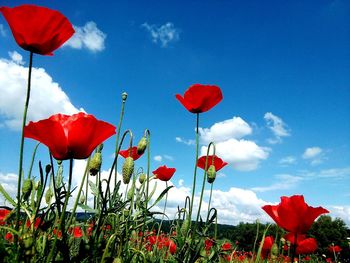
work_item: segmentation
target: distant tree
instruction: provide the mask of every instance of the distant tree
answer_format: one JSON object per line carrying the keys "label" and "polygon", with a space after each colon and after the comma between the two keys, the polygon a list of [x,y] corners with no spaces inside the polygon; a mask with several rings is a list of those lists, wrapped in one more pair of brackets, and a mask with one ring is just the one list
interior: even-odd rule
{"label": "distant tree", "polygon": [[332,219],[329,215],[324,215],[319,217],[319,218],[312,226],[308,233],[310,236],[314,237],[318,241],[319,249],[319,253],[332,257],[332,253],[328,252],[328,247],[332,245],[332,244],[340,246],[342,250],[340,254],[342,262],[350,262],[350,252],[347,237],[349,237],[349,230],[343,220],[339,218]]}

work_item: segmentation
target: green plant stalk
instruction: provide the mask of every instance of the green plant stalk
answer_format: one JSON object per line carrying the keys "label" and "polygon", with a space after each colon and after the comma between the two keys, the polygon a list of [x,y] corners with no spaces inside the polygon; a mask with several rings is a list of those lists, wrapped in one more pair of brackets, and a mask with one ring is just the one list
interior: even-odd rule
{"label": "green plant stalk", "polygon": [[[25,104],[24,109],[22,124],[22,129],[20,147],[19,169],[18,174],[17,196],[17,202],[16,221],[15,230],[18,231],[19,229],[20,214],[21,200],[21,184],[23,165],[24,140],[24,128],[26,123],[28,107],[29,105],[31,86],[31,81],[33,58],[33,52],[30,52],[29,67],[28,76],[27,91]],[[15,245],[17,251],[18,245],[18,235],[15,235],[14,240]]]}
{"label": "green plant stalk", "polygon": [[[157,247],[158,239],[161,229],[163,221],[164,221],[164,216],[167,204],[168,195],[168,191],[167,190],[166,195],[165,201],[164,205],[162,218],[158,229],[156,241],[155,247]],[[166,182],[166,188],[168,187],[168,183],[166,180],[165,184]]]}
{"label": "green plant stalk", "polygon": [[191,222],[193,206],[194,202],[194,198],[196,187],[196,183],[197,165],[198,160],[199,144],[199,136],[198,132],[199,126],[199,113],[197,113],[196,116],[196,153],[194,170],[193,183],[192,193],[191,202],[189,210],[189,214],[190,222]]}
{"label": "green plant stalk", "polygon": [[[122,103],[120,117],[119,124],[117,130],[116,140],[115,155],[116,159],[118,156],[118,152],[119,154],[120,146],[118,150],[118,148],[120,133],[121,128],[124,115],[125,105],[126,99],[124,100],[123,98]],[[115,165],[115,171],[114,169],[115,175],[114,173],[115,177],[114,187],[116,187],[117,181],[117,162]]]}
{"label": "green plant stalk", "polygon": [[41,144],[39,143],[37,143],[34,149],[31,162],[30,168],[28,173],[28,177],[26,178],[30,179],[31,174],[35,158],[38,146]]}
{"label": "green plant stalk", "polygon": [[[84,173],[79,189],[76,199],[74,204],[73,209],[68,221],[67,225],[70,226],[73,221],[74,224],[75,218],[75,214],[80,197],[85,180],[87,177],[89,168],[90,156],[87,161],[87,162]],[[73,219],[74,217],[74,221]]]}
{"label": "green plant stalk", "polygon": [[209,215],[211,203],[212,195],[214,181],[212,184],[211,182],[210,192],[208,205],[207,220],[209,219]]}
{"label": "green plant stalk", "polygon": [[[65,224],[64,219],[65,221],[65,215],[68,202],[70,194],[72,177],[73,164],[73,160],[71,157],[70,161],[69,174],[68,183],[68,187],[66,195],[64,204],[61,215],[58,229],[61,230],[62,234],[62,242],[64,245],[66,237]],[[51,262],[53,257],[57,242],[57,235],[55,235],[54,242],[46,261],[47,263]],[[64,256],[69,256],[67,255],[66,255],[64,252]]]}

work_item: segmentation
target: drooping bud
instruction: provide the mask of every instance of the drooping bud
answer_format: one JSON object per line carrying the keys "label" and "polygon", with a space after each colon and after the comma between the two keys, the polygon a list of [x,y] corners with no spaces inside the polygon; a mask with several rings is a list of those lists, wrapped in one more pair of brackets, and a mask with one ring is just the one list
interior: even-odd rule
{"label": "drooping bud", "polygon": [[45,170],[46,174],[49,174],[51,170],[51,166],[49,163],[47,166],[46,164]]}
{"label": "drooping bud", "polygon": [[100,152],[96,152],[92,158],[89,163],[89,170],[91,175],[94,176],[100,171],[102,162],[102,154]]}
{"label": "drooping bud", "polygon": [[188,231],[190,227],[190,218],[187,218],[183,221],[180,231],[182,235],[182,236],[186,236]]}
{"label": "drooping bud", "polygon": [[37,191],[39,188],[41,183],[39,182],[41,181],[37,181],[34,185],[34,189]]}
{"label": "drooping bud", "polygon": [[139,180],[140,184],[144,184],[143,183],[146,179],[147,175],[143,173],[139,176]]}
{"label": "drooping bud", "polygon": [[46,192],[45,197],[45,201],[49,206],[51,202],[51,200],[52,196],[53,198],[53,193],[51,188],[49,188]]}
{"label": "drooping bud", "polygon": [[210,165],[207,171],[207,179],[208,183],[213,183],[215,181],[216,177],[216,170],[214,165]]}
{"label": "drooping bud", "polygon": [[131,176],[134,170],[134,161],[132,157],[126,157],[122,167],[123,184],[128,184],[130,181]]}
{"label": "drooping bud", "polygon": [[26,179],[23,183],[22,189],[22,193],[24,200],[28,200],[29,197],[33,188],[33,184],[31,179]]}
{"label": "drooping bud", "polygon": [[80,197],[79,203],[80,202],[82,204],[84,204],[86,199],[84,194],[83,193]]}
{"label": "drooping bud", "polygon": [[123,92],[122,95],[122,100],[125,102],[127,98],[128,94],[125,92]]}
{"label": "drooping bud", "polygon": [[147,146],[147,139],[144,135],[140,140],[137,147],[137,151],[138,155],[142,155],[144,152]]}

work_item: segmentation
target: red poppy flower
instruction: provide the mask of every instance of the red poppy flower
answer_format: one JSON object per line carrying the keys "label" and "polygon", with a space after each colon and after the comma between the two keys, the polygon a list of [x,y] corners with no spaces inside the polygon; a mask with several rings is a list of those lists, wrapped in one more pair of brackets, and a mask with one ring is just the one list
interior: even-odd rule
{"label": "red poppy flower", "polygon": [[172,177],[176,170],[175,168],[169,168],[165,165],[163,166],[161,166],[152,172],[155,176],[158,179],[162,181],[169,181]]}
{"label": "red poppy flower", "polygon": [[119,151],[119,154],[125,158],[130,157],[132,157],[134,161],[135,160],[139,159],[142,155],[143,154],[139,155],[137,151],[137,147],[135,146],[131,148],[131,156],[130,153],[130,148],[126,150],[123,150]]}
{"label": "red poppy flower", "polygon": [[231,248],[231,244],[228,242],[226,242],[222,244],[221,249],[224,251],[230,250]]}
{"label": "red poppy flower", "polygon": [[5,239],[10,242],[12,242],[14,238],[11,232],[7,232],[5,236]]}
{"label": "red poppy flower", "polygon": [[306,204],[302,195],[296,195],[288,197],[285,196],[281,197],[281,202],[277,205],[266,205],[261,208],[279,225],[279,226],[287,231],[294,233],[306,233],[310,228],[315,219],[322,214],[330,212],[329,211],[321,207],[314,208]]}
{"label": "red poppy flower", "polygon": [[[212,162],[214,158],[214,164],[216,173],[218,171],[228,164],[228,163],[225,162],[220,158],[215,155],[209,155],[208,158],[207,169],[205,170],[208,170],[209,166],[212,165]],[[204,171],[205,167],[206,161],[207,156],[203,156],[199,158],[197,164],[198,167],[203,169]]]}
{"label": "red poppy flower", "polygon": [[115,133],[115,127],[112,125],[103,121],[97,120],[94,116],[80,112],[81,113],[70,115],[56,114],[47,119],[36,122],[30,122],[24,129],[24,136],[39,141],[47,146],[54,157],[58,160],[63,160],[72,158],[77,159],[84,159],[90,156],[93,150],[100,144]]}
{"label": "red poppy flower", "polygon": [[14,8],[4,7],[0,7],[0,12],[2,12],[10,27],[16,41],[19,46],[26,50],[43,55],[52,55],[52,52],[58,48],[72,36],[75,32],[71,24],[66,17],[59,12],[48,8],[34,5],[22,5]]}
{"label": "red poppy flower", "polygon": [[73,236],[76,238],[81,238],[83,236],[83,232],[81,228],[82,227],[76,226],[75,226],[73,230]]}
{"label": "red poppy flower", "polygon": [[53,233],[53,234],[57,236],[58,239],[59,237],[59,240],[62,236],[62,231],[61,230],[57,230],[57,228],[54,228]]}
{"label": "red poppy flower", "polygon": [[0,209],[0,225],[4,225],[5,224],[5,220],[8,215],[11,211],[7,209]]}
{"label": "red poppy flower", "polygon": [[220,88],[217,86],[211,85],[193,84],[184,94],[184,98],[180,94],[176,94],[176,97],[187,110],[193,113],[200,113],[205,112],[209,110],[221,101],[223,97]]}
{"label": "red poppy flower", "polygon": [[294,245],[296,241],[297,248],[296,246],[296,253],[297,255],[304,254],[310,254],[314,253],[317,249],[317,243],[316,239],[312,238],[307,238],[306,235],[301,234],[297,235],[297,238],[295,242],[295,233],[289,233],[284,236],[284,238],[287,240],[293,245]]}
{"label": "red poppy flower", "polygon": [[264,242],[262,247],[261,256],[264,259],[266,259],[271,250],[272,247],[274,243],[274,237],[272,236],[267,236],[264,238]]}
{"label": "red poppy flower", "polygon": [[204,243],[205,249],[207,251],[208,251],[213,247],[214,243],[212,239],[206,239]]}
{"label": "red poppy flower", "polygon": [[[43,222],[41,218],[36,218],[34,224],[34,229],[36,229],[40,226],[43,225],[44,221]],[[31,227],[31,223],[29,219],[26,221],[26,227],[29,228]]]}
{"label": "red poppy flower", "polygon": [[336,245],[332,245],[328,247],[328,251],[330,251],[332,253],[338,253],[342,251],[342,248],[340,246]]}

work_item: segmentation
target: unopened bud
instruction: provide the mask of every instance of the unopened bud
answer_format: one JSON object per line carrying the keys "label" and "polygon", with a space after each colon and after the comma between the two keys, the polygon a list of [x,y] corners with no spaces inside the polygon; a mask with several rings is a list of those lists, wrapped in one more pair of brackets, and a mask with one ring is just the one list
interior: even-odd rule
{"label": "unopened bud", "polygon": [[138,155],[142,155],[144,152],[147,146],[147,139],[144,135],[140,140],[137,147],[137,151]]}
{"label": "unopened bud", "polygon": [[23,184],[22,188],[22,192],[24,200],[27,200],[29,197],[33,188],[33,184],[31,180],[32,179],[26,179]]}
{"label": "unopened bud", "polygon": [[86,199],[84,194],[83,193],[80,197],[79,203],[80,202],[82,204],[84,204]]}
{"label": "unopened bud", "polygon": [[125,92],[123,92],[122,95],[122,100],[125,101],[126,101],[128,94]]}
{"label": "unopened bud", "polygon": [[140,184],[144,184],[143,183],[146,179],[147,175],[143,173],[139,176],[139,180]]}
{"label": "unopened bud", "polygon": [[46,191],[45,198],[45,202],[49,205],[51,202],[51,198],[53,197],[53,193],[51,188],[50,188]]}
{"label": "unopened bud", "polygon": [[216,170],[214,165],[210,165],[207,171],[207,179],[208,183],[213,183],[215,181],[216,177]]}
{"label": "unopened bud", "polygon": [[41,181],[37,181],[34,185],[34,189],[37,191],[39,188],[41,183],[39,182]]}
{"label": "unopened bud", "polygon": [[271,248],[271,255],[277,257],[279,253],[279,249],[277,244],[275,243],[274,242]]}
{"label": "unopened bud", "polygon": [[114,257],[113,263],[122,263],[122,259],[120,257],[116,257],[115,259]]}
{"label": "unopened bud", "polygon": [[191,219],[187,218],[183,221],[180,231],[183,236],[186,236],[190,226],[190,220]]}
{"label": "unopened bud", "polygon": [[123,184],[128,184],[130,181],[131,176],[134,170],[134,161],[132,157],[126,157],[122,167]]}
{"label": "unopened bud", "polygon": [[127,197],[128,200],[132,200],[133,195],[134,195],[135,190],[135,186],[136,185],[132,184],[132,187],[128,190]]}
{"label": "unopened bud", "polygon": [[89,170],[91,175],[94,176],[99,172],[101,167],[102,161],[102,154],[100,152],[96,152],[92,158],[89,163]]}
{"label": "unopened bud", "polygon": [[49,174],[51,170],[51,166],[49,163],[47,166],[46,164],[45,170],[46,174]]}

